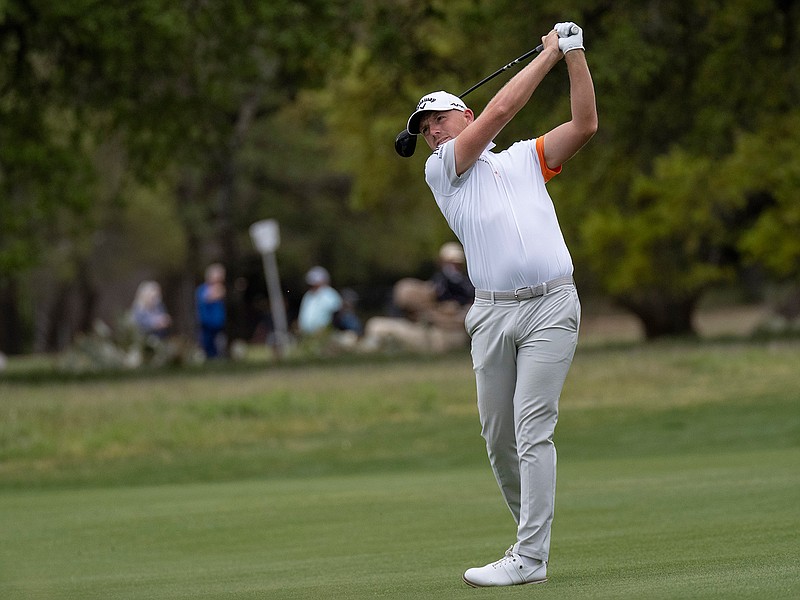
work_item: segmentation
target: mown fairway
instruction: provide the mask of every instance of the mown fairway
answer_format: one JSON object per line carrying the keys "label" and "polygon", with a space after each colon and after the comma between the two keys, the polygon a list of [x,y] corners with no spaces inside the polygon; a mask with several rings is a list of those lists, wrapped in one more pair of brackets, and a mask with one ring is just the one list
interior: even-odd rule
{"label": "mown fairway", "polygon": [[795,598],[800,596],[800,573],[797,569],[800,493],[800,343],[679,343],[580,349],[564,393],[558,431],[559,484],[549,583],[543,586],[475,591],[460,583],[462,569],[496,559],[513,540],[513,526],[489,470],[479,434],[468,356],[257,368],[248,366],[192,372],[59,380],[24,376],[0,380],[0,598],[21,598],[433,598]]}

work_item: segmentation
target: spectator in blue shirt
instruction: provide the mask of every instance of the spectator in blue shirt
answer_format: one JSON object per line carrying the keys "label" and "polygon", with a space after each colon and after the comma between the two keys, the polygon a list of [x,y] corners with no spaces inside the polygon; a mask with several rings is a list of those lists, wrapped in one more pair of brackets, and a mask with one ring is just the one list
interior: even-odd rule
{"label": "spectator in blue shirt", "polygon": [[226,322],[226,314],[225,299],[226,295],[225,280],[226,273],[224,266],[217,262],[207,267],[205,274],[205,281],[196,289],[196,305],[197,317],[200,330],[200,340],[201,346],[207,358],[212,359],[221,356],[225,344],[224,333]]}

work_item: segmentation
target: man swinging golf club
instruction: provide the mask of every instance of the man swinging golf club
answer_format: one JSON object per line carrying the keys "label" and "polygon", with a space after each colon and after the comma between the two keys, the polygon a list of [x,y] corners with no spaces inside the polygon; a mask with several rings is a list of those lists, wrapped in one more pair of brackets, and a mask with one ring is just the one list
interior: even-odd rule
{"label": "man swinging golf club", "polygon": [[[482,567],[468,569],[462,577],[470,587],[501,586],[546,582],[556,483],[556,452],[553,440],[560,394],[576,349],[581,307],[573,280],[573,265],[545,184],[595,134],[598,122],[592,78],[585,59],[582,30],[573,23],[559,23],[542,40],[544,49],[493,97],[477,118],[458,96],[442,91],[425,94],[406,124],[409,134],[421,134],[433,152],[425,164],[425,178],[442,213],[465,249],[469,276],[476,289],[476,299],[465,321],[472,340],[472,359],[476,379],[479,416],[491,466],[503,496],[517,524],[517,539],[501,559]],[[571,119],[538,137],[514,143],[505,151],[494,153],[492,141],[527,102],[547,74],[564,57],[570,81]]]}

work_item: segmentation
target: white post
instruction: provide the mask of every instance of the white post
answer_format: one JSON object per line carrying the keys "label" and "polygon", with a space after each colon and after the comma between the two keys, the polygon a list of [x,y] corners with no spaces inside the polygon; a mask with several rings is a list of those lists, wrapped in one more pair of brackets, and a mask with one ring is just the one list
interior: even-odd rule
{"label": "white post", "polygon": [[275,252],[280,243],[278,222],[272,219],[255,222],[250,228],[250,234],[254,244],[261,254],[264,267],[271,312],[276,346],[278,353],[282,355],[288,344],[288,326],[284,301],[280,283]]}

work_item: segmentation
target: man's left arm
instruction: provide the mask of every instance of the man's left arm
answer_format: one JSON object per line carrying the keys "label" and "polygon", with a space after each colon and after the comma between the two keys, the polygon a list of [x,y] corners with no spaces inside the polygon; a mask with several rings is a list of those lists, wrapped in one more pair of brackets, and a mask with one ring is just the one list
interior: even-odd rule
{"label": "man's left arm", "polygon": [[[571,36],[559,39],[559,43],[566,45],[564,59],[567,65],[570,83],[571,120],[553,129],[544,136],[544,154],[547,165],[551,168],[556,168],[574,156],[593,136],[597,130],[598,124],[594,87],[583,47],[582,30],[578,36]],[[570,49],[570,43],[578,47]]]}

